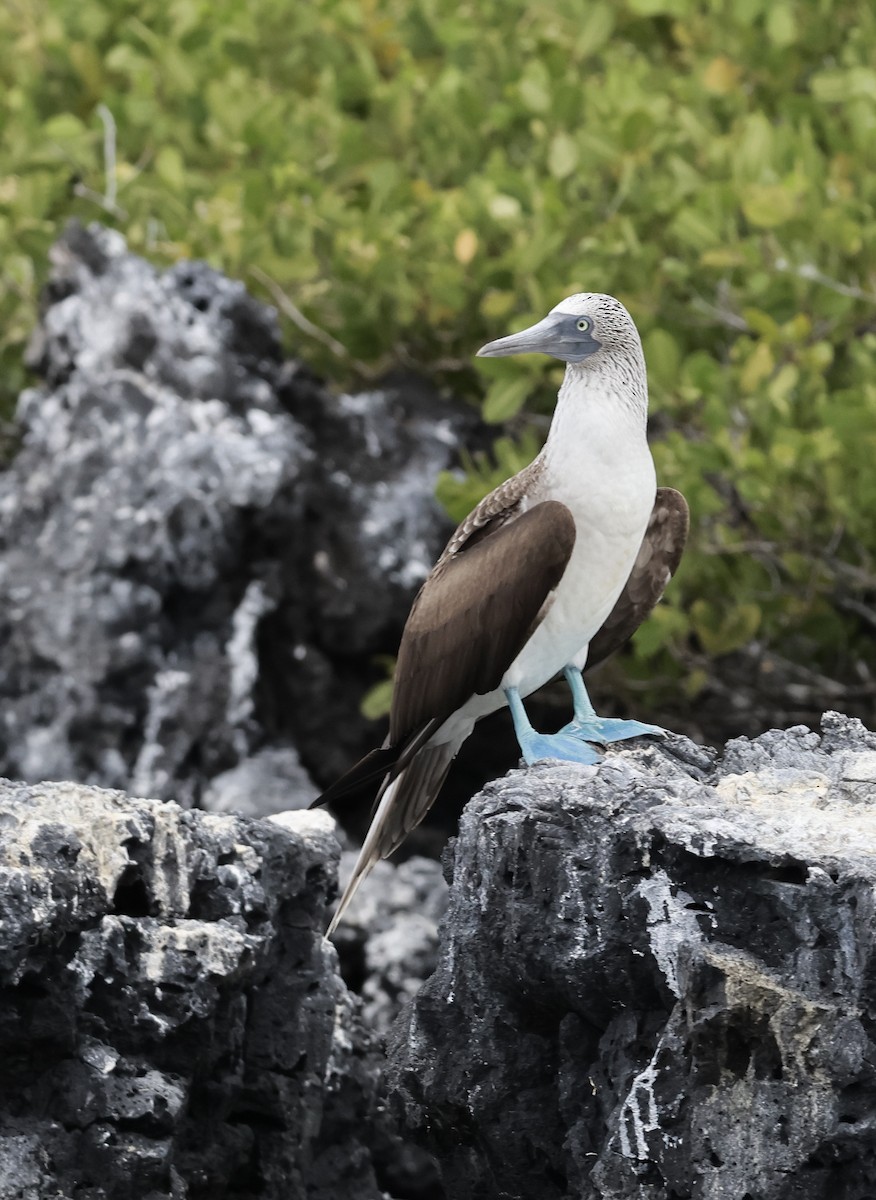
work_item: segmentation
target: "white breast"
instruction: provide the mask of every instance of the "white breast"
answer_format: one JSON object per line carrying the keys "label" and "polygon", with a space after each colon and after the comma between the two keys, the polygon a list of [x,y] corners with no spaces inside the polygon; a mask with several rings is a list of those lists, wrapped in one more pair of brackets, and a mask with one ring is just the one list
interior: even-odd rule
{"label": "white breast", "polygon": [[[629,577],[653,508],[656,486],[653,461],[644,436],[618,422],[611,407],[606,414],[590,411],[586,439],[569,439],[549,465],[545,485],[549,496],[566,504],[575,518],[577,534],[573,552],[547,615],[503,679],[503,686],[516,686],[524,696],[537,689],[581,653],[609,615]],[[575,442],[583,448],[578,456],[574,453]]]}
{"label": "white breast", "polygon": [[562,393],[545,452],[544,469],[528,506],[550,498],[567,505],[576,522],[576,542],[568,564],[543,621],[503,677],[501,688],[488,695],[473,697],[433,738],[439,742],[468,731],[475,721],[505,704],[504,689],[515,686],[524,697],[537,690],[573,661],[584,664],[587,644],[607,618],[629,578],[652,511],[656,492],[656,475],[645,435],[643,412],[632,410],[611,393],[594,395],[591,390],[580,405]]}

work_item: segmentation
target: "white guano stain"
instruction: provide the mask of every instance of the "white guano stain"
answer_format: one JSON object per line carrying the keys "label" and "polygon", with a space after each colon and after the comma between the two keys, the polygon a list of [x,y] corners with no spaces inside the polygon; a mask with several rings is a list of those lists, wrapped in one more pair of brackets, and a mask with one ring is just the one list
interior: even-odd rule
{"label": "white guano stain", "polygon": [[702,934],[695,915],[687,906],[693,903],[692,898],[682,890],[675,888],[666,872],[658,869],[650,877],[639,884],[636,891],[647,903],[649,910],[647,926],[651,951],[669,988],[678,999],[682,994],[678,976],[679,951],[683,946],[698,945],[702,943]]}

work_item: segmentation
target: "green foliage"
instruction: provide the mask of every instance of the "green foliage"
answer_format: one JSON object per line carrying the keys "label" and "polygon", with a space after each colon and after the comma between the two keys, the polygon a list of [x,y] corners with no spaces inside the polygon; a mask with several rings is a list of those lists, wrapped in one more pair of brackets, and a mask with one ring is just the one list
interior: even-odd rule
{"label": "green foliage", "polygon": [[528,428],[517,442],[509,437],[499,437],[493,447],[492,456],[481,453],[463,456],[463,469],[461,473],[445,471],[440,475],[436,489],[437,497],[452,519],[459,523],[484,496],[517,472],[534,458],[540,449],[540,440],[534,430]]}
{"label": "green foliage", "polygon": [[384,671],[385,675],[371,686],[366,692],[360,703],[360,710],[365,717],[372,720],[376,720],[389,714],[391,707],[395,666],[395,658],[388,656],[379,656],[376,664]]}
{"label": "green foliage", "polygon": [[[726,653],[752,637],[825,671],[849,674],[867,654],[865,641],[839,603],[851,577],[872,587],[876,549],[876,382],[872,366],[876,349],[876,8],[850,0],[562,0],[546,5],[529,0],[311,0],[11,0],[0,8],[0,238],[0,377],[8,402],[24,381],[20,363],[50,242],[67,216],[108,220],[158,263],[196,255],[249,282],[271,279],[326,337],[295,333],[296,350],[324,371],[349,384],[354,363],[374,372],[397,361],[418,363],[483,401],[489,421],[549,412],[558,381],[555,363],[470,360],[481,342],[532,322],[572,290],[608,290],[624,299],[642,329],[649,363],[661,480],[684,489],[694,513],[693,542],[668,603],[638,638],[634,668],[646,673],[692,637],[710,656]],[[520,457],[505,445],[496,468],[476,462],[467,481],[442,480],[442,496],[458,509]],[[107,147],[115,145],[116,166],[108,175]]]}

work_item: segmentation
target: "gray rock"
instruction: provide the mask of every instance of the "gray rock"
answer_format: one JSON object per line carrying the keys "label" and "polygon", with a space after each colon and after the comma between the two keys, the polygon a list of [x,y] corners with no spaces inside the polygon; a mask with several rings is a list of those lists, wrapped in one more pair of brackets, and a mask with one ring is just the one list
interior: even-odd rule
{"label": "gray rock", "polygon": [[203,809],[216,812],[234,812],[248,816],[272,815],[291,810],[305,809],[316,799],[318,791],[301,765],[297,752],[292,748],[277,747],[263,750],[249,757],[232,769],[214,777],[206,788],[201,800]]}
{"label": "gray rock", "polygon": [[320,618],[319,645],[331,652],[352,656],[365,652],[393,627],[398,611],[406,618],[411,600],[431,568],[451,528],[433,496],[438,473],[456,458],[462,429],[476,426],[471,416],[448,404],[440,416],[430,387],[408,378],[398,384],[355,395],[323,396],[313,409],[294,405],[295,414],[307,423],[320,450],[325,501],[309,511],[310,532],[315,549],[311,579]]}
{"label": "gray rock", "polygon": [[[402,1008],[434,970],[438,960],[438,925],[446,910],[447,888],[440,864],[431,859],[416,856],[397,865],[379,862],[361,885],[334,937],[345,982],[362,997],[364,1018],[369,1027],[381,1034],[385,1033]],[[343,881],[351,872],[359,854],[351,851],[342,855],[340,876]]]}
{"label": "gray rock", "polygon": [[[71,227],[55,248],[44,314],[30,350],[30,362],[45,382],[21,395],[18,412],[22,448],[0,477],[0,773],[29,780],[66,778],[198,805],[212,781],[226,804],[234,786],[226,773],[267,752],[297,750],[306,771],[325,786],[380,737],[358,712],[362,693],[379,675],[376,656],[393,653],[413,594],[443,542],[449,523],[434,501],[435,476],[454,463],[458,445],[475,418],[415,381],[397,381],[358,396],[333,396],[298,364],[282,359],[275,311],[250,298],[243,287],[200,263],[183,263],[162,273],[128,252],[121,235],[98,227]],[[260,784],[247,803],[270,793]],[[302,777],[299,796],[315,789]]]}
{"label": "gray rock", "polygon": [[[128,252],[120,235],[97,228],[75,231],[55,249],[54,302],[46,311],[33,359],[48,385],[22,394],[17,415],[24,435],[19,455],[0,477],[0,639],[4,641],[2,769],[22,779],[65,778],[111,785],[192,804],[205,780],[244,756],[258,738],[252,697],[258,666],[255,640],[260,619],[279,602],[271,567],[257,548],[261,528],[279,512],[287,523],[302,521],[301,488],[314,455],[301,426],[279,406],[267,375],[278,363],[277,328],[240,285],[198,266],[159,274]],[[241,326],[261,329],[260,356],[240,354]]]}
{"label": "gray rock", "polygon": [[102,1198],[228,1196],[377,1200],[386,1193],[376,1180],[406,1160],[381,1105],[379,1049],[336,972],[336,953],[322,938],[327,892],[334,889],[338,850],[330,818],[321,813],[285,814],[280,823],[185,811],[177,806],[70,784],[19,785],[2,782],[0,797],[0,1200],[59,1196]]}
{"label": "gray rock", "polygon": [[876,738],[853,719],[827,713],[820,736],[802,727],[732,742],[722,763],[682,739],[610,753],[599,769],[549,763],[490,784],[466,809],[453,857],[451,890],[438,968],[393,1028],[390,1045],[391,1080],[406,1123],[439,1158],[448,1195],[456,1200],[629,1198],[718,1200],[846,1197],[857,1200],[876,1195],[876,1050],[872,961],[876,950]]}

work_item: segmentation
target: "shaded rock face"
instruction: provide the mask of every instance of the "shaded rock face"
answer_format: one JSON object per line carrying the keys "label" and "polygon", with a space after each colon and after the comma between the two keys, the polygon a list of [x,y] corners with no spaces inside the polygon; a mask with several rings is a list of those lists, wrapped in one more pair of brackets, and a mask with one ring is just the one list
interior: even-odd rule
{"label": "shaded rock face", "polygon": [[199,804],[210,782],[266,749],[283,757],[284,807],[307,803],[315,790],[294,756],[325,785],[381,736],[357,712],[364,689],[379,673],[374,656],[394,651],[412,597],[442,545],[449,525],[433,499],[436,474],[454,462],[459,441],[469,441],[473,416],[409,379],[360,396],[332,396],[297,364],[282,359],[274,312],[250,298],[243,287],[200,264],[181,264],[161,274],[128,252],[120,235],[95,226],[71,229],[56,247],[46,309],[29,356],[45,383],[22,394],[18,412],[22,447],[0,478],[0,772],[22,779],[74,779],[174,800]]}
{"label": "shaded rock face", "polygon": [[[379,1104],[379,1050],[337,974],[335,951],[321,939],[327,890],[333,888],[338,848],[324,814],[287,814],[283,824],[183,811],[176,806],[68,784],[25,785],[1,784],[0,798],[0,1198],[74,1195],[81,1198],[256,1197],[378,1200],[390,1179],[404,1179],[405,1158]],[[410,1187],[394,1195],[428,1195]],[[429,1163],[413,1160],[423,1178]]]}
{"label": "shaded rock face", "polygon": [[438,969],[394,1027],[390,1055],[392,1081],[405,1122],[440,1157],[447,1193],[456,1200],[625,1198],[720,1200],[841,1197],[856,1200],[876,1196],[876,1012],[874,890],[876,879],[876,737],[854,720],[827,713],[820,736],[801,727],[729,743],[722,761],[682,740],[609,754],[600,769],[547,764],[491,784],[466,810],[453,856],[453,878]]}

